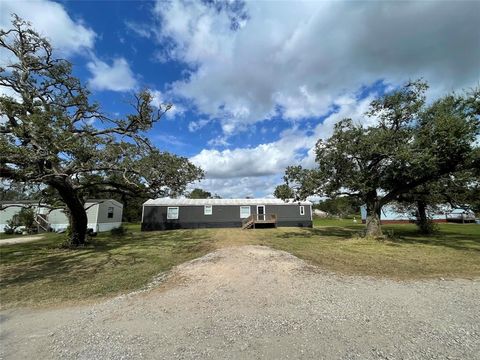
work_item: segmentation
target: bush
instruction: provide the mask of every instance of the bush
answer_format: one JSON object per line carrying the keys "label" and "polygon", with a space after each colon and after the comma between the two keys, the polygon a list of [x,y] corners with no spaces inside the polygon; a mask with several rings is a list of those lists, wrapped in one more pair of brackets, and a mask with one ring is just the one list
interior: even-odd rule
{"label": "bush", "polygon": [[125,229],[122,224],[120,227],[114,228],[110,231],[111,233],[111,235],[118,236],[122,236],[126,234],[126,229]]}
{"label": "bush", "polygon": [[7,226],[7,227],[4,228],[4,232],[5,234],[10,235],[14,234],[15,230],[16,229]]}
{"label": "bush", "polygon": [[417,221],[416,224],[419,228],[419,230],[421,234],[430,235],[438,232],[439,228],[437,224],[435,223],[430,219],[427,220],[422,222],[423,221]]}
{"label": "bush", "polygon": [[7,221],[8,228],[12,229],[14,234],[18,228],[23,227],[26,231],[30,233],[34,227],[35,221],[35,214],[33,209],[29,208],[22,208],[19,213],[14,215],[9,221]]}

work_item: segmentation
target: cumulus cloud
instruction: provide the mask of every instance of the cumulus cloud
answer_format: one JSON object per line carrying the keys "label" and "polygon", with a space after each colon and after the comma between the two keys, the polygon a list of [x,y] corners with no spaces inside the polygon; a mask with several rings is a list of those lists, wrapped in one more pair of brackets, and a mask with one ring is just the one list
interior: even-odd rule
{"label": "cumulus cloud", "polygon": [[14,0],[1,0],[0,23],[0,28],[7,29],[11,27],[11,14],[16,14],[25,20],[31,22],[33,27],[42,35],[49,38],[55,48],[61,52],[66,54],[79,53],[93,48],[96,35],[94,31],[78,20],[72,20],[65,9],[64,6],[56,2],[45,0],[19,1]]}
{"label": "cumulus cloud", "polygon": [[[438,93],[475,85],[479,78],[480,51],[477,26],[480,2],[429,1],[413,2],[249,2],[238,10],[228,6],[220,9],[209,2],[193,2],[181,0],[168,3],[159,0],[154,11],[161,25],[157,33],[163,44],[168,40],[164,56],[187,64],[192,68],[188,77],[173,84],[173,89],[177,94],[192,100],[199,111],[219,121],[226,135],[248,128],[250,124],[267,119],[279,114],[284,118],[295,120],[324,115],[337,98],[381,79],[396,85],[412,78],[424,77]],[[232,26],[232,19],[237,19],[236,26]]]}
{"label": "cumulus cloud", "polygon": [[128,63],[124,58],[120,57],[113,60],[111,65],[96,58],[94,60],[87,63],[87,67],[92,75],[88,82],[89,86],[94,89],[99,90],[126,91],[133,90],[137,85],[137,81]]}
{"label": "cumulus cloud", "polygon": [[202,128],[209,123],[209,120],[207,119],[200,119],[202,120],[193,121],[189,122],[188,127],[188,128],[190,132],[194,132]]}
{"label": "cumulus cloud", "polygon": [[315,163],[315,145],[318,139],[326,139],[332,135],[335,124],[345,118],[351,118],[358,123],[366,126],[375,120],[364,115],[375,95],[371,94],[358,102],[354,97],[341,97],[333,103],[338,109],[312,129],[306,130],[295,127],[282,131],[277,141],[261,144],[255,147],[245,148],[227,149],[220,151],[216,149],[204,149],[198,154],[190,158],[194,163],[202,167],[206,172],[206,178],[223,179],[235,177],[255,177],[282,173],[287,166],[294,164],[301,164],[307,167],[313,167]]}
{"label": "cumulus cloud", "polygon": [[152,105],[158,108],[164,108],[168,104],[172,105],[170,109],[164,114],[168,119],[172,119],[178,116],[182,116],[186,110],[184,106],[182,106],[179,102],[172,100],[167,94],[167,96],[162,92],[158,90],[149,90],[153,98]]}
{"label": "cumulus cloud", "polygon": [[206,173],[206,180],[202,181],[202,185],[224,197],[234,197],[237,192],[243,196],[264,196],[273,194],[275,186],[282,182],[282,175],[287,166],[297,164],[310,168],[315,167],[315,144],[320,139],[326,139],[332,135],[336,123],[346,118],[350,118],[359,124],[366,126],[377,120],[364,115],[376,94],[373,93],[359,101],[353,97],[344,96],[337,99],[334,103],[336,110],[322,121],[312,128],[307,130],[294,127],[281,132],[278,141],[262,144],[255,147],[228,149],[220,151],[216,149],[204,149],[198,154],[190,158],[191,161],[204,169]]}
{"label": "cumulus cloud", "polygon": [[262,144],[253,148],[240,148],[232,150],[228,149],[220,151],[214,149],[210,150],[205,149],[191,159],[195,163],[199,165],[206,170],[208,176],[214,178],[226,178],[246,176],[259,176],[277,173],[284,167],[290,164],[292,159],[292,153],[280,153],[276,143],[269,144]]}
{"label": "cumulus cloud", "polygon": [[213,194],[217,194],[224,198],[234,198],[257,197],[273,197],[273,193],[276,186],[280,182],[280,178],[277,176],[264,176],[260,177],[244,177],[225,179],[205,179],[193,185],[191,188],[200,187]]}

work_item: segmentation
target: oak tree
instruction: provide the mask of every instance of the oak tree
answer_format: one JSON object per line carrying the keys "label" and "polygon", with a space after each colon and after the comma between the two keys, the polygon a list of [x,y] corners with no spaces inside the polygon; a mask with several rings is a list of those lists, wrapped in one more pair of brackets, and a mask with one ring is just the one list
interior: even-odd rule
{"label": "oak tree", "polygon": [[55,194],[66,206],[71,228],[71,245],[76,246],[84,244],[87,230],[87,216],[83,205],[90,194],[112,193],[139,194],[155,197],[182,193],[190,182],[200,179],[203,175],[202,171],[186,159],[155,148],[145,135],[168,109],[168,105],[158,109],[151,105],[152,97],[148,91],[142,91],[132,97],[133,113],[123,118],[114,118],[101,111],[100,106],[89,100],[89,91],[72,73],[72,64],[66,60],[56,57],[49,41],[34,31],[28,23],[13,14],[12,28],[0,31],[0,49],[2,56],[9,63],[2,63],[0,70],[0,114],[1,122],[0,135],[0,174],[2,182],[9,181],[28,184],[40,184],[54,190]]}
{"label": "oak tree", "polygon": [[284,176],[285,182],[294,192],[297,198],[304,198],[311,195],[318,195],[333,198],[340,196],[349,196],[357,198],[367,206],[366,232],[368,236],[378,237],[382,235],[380,223],[380,212],[383,206],[418,187],[452,174],[480,167],[480,159],[477,141],[480,130],[480,91],[476,90],[461,95],[449,94],[427,105],[425,99],[426,83],[422,81],[414,81],[373,101],[366,116],[370,118],[366,123],[374,123],[370,126],[364,126],[351,119],[345,119],[336,124],[333,135],[326,140],[319,140],[316,145],[316,169],[306,169],[299,166],[288,167]]}

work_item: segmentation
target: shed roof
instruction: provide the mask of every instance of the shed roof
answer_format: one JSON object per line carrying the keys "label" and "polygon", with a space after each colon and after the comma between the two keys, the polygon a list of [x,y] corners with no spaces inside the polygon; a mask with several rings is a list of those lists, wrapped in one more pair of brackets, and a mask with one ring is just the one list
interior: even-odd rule
{"label": "shed roof", "polygon": [[168,198],[149,199],[142,205],[147,206],[193,206],[216,205],[286,205],[312,205],[312,203],[308,201],[302,201],[284,200],[272,198],[241,199],[194,199],[180,198],[176,199]]}
{"label": "shed roof", "polygon": [[123,204],[118,201],[114,199],[88,199],[87,198],[86,203],[91,203],[100,204],[106,202],[112,202],[116,204],[117,206],[122,207],[123,207]]}
{"label": "shed roof", "polygon": [[[31,205],[36,205],[41,204],[39,205],[44,207],[45,203],[38,200],[9,200],[7,201],[0,201],[1,206],[2,205],[26,205],[24,206]],[[113,202],[123,207],[123,204],[113,199],[87,199],[85,203],[85,204],[100,203],[108,201]]]}

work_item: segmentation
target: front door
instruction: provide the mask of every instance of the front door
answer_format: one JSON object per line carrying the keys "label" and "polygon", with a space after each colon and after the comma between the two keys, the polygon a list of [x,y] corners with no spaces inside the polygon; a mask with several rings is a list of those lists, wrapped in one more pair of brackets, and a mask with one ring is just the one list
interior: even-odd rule
{"label": "front door", "polygon": [[257,205],[257,220],[261,221],[265,221],[265,206],[263,205]]}

